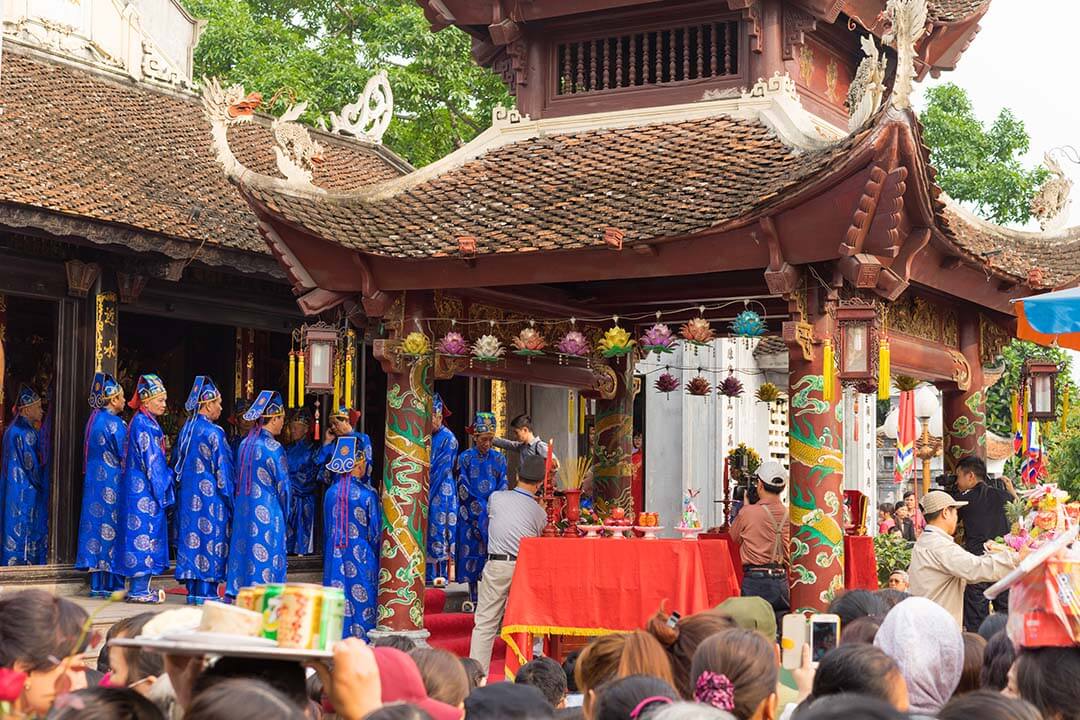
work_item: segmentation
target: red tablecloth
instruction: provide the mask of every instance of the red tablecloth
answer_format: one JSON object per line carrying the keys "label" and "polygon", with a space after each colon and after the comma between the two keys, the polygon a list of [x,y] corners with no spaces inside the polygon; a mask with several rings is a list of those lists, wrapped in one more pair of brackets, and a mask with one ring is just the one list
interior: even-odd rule
{"label": "red tablecloth", "polygon": [[844,564],[845,580],[845,588],[849,590],[858,589],[875,590],[879,589],[875,552],[872,538],[868,536],[845,536]]}
{"label": "red tablecloth", "polygon": [[667,611],[676,610],[686,616],[712,607],[738,592],[738,584],[724,543],[680,540],[528,538],[522,542],[500,634],[508,642],[507,669],[509,677],[532,656],[532,635],[598,635],[641,628],[665,600]]}

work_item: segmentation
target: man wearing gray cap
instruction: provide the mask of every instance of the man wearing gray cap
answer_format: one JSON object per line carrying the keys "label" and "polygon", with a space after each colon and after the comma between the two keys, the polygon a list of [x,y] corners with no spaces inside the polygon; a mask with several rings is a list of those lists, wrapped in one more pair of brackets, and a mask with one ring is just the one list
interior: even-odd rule
{"label": "man wearing gray cap", "polygon": [[739,547],[743,567],[742,596],[759,596],[771,605],[779,622],[780,616],[790,611],[790,591],[788,581],[789,528],[788,513],[780,497],[789,477],[786,469],[778,462],[770,460],[762,463],[755,474],[758,502],[742,508],[731,527],[730,536]]}
{"label": "man wearing gray cap", "polygon": [[990,552],[982,556],[973,555],[952,539],[958,523],[958,508],[966,506],[966,502],[956,500],[944,491],[931,491],[924,496],[921,503],[927,526],[913,547],[911,562],[909,568],[910,594],[925,597],[939,604],[952,614],[958,624],[962,625],[963,619],[964,591],[967,583],[994,582],[1001,579],[1017,566],[1018,556],[1010,550]]}

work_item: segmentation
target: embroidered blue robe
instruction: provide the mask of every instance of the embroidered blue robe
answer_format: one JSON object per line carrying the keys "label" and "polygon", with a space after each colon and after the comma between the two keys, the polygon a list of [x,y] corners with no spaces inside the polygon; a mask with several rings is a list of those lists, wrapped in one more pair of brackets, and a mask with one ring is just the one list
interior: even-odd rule
{"label": "embroidered blue robe", "polygon": [[445,565],[455,554],[459,504],[455,468],[459,446],[453,432],[444,425],[432,435],[431,447],[429,501],[429,516],[427,546],[427,581],[432,582],[437,575],[437,562],[445,573]]}
{"label": "embroidered blue robe", "polygon": [[316,509],[319,497],[319,490],[324,486],[315,465],[316,446],[306,437],[287,446],[285,451],[289,470],[291,495],[288,522],[287,553],[291,554],[306,555],[313,554],[317,545],[316,534]]}
{"label": "embroidered blue robe", "polygon": [[240,461],[236,470],[236,492],[227,570],[227,594],[235,598],[241,588],[257,584],[285,582],[286,576],[286,523],[290,502],[289,473],[284,449],[268,430],[259,427],[241,442],[239,453]]}
{"label": "embroidered blue robe", "polygon": [[121,569],[115,551],[115,544],[121,521],[121,495],[122,465],[127,428],[122,418],[103,409],[93,410],[85,435],[85,472],[75,568],[92,571],[117,572]]}
{"label": "embroidered blue robe", "polygon": [[46,538],[42,530],[47,521],[47,494],[39,450],[39,436],[37,431],[25,417],[19,415],[4,433],[2,446],[2,469],[0,473],[0,483],[3,487],[3,500],[2,545],[0,549],[0,565],[44,564],[45,560]]}
{"label": "embroidered blue robe", "polygon": [[157,575],[166,571],[169,565],[166,511],[175,503],[174,476],[167,463],[163,432],[154,416],[144,409],[139,409],[131,419],[128,430],[122,479],[121,534],[123,540],[117,551],[122,553],[122,565],[116,572],[128,578]]}
{"label": "embroidered blue robe", "polygon": [[458,458],[459,471],[458,486],[459,508],[456,555],[456,578],[458,582],[476,583],[480,579],[487,555],[488,511],[488,499],[493,492],[508,489],[506,456],[493,448],[482,456],[476,447],[463,451]]}
{"label": "embroidered blue robe", "polygon": [[323,585],[342,588],[345,596],[345,617],[343,637],[363,637],[376,626],[379,565],[381,534],[381,513],[378,495],[367,482],[347,474],[334,474],[336,479],[327,492],[324,500],[325,536]]}
{"label": "embroidered blue robe", "polygon": [[180,435],[186,441],[178,454],[177,473],[179,480],[177,511],[178,538],[175,576],[177,580],[195,580],[213,583],[224,582],[226,575],[226,561],[235,487],[234,482],[233,455],[223,429],[203,415],[197,413],[185,426]]}

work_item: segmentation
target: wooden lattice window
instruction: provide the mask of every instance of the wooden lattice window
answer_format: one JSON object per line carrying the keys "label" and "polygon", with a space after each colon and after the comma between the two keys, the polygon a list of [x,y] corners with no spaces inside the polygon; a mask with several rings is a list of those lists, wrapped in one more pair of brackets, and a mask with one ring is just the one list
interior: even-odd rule
{"label": "wooden lattice window", "polygon": [[715,21],[653,30],[629,32],[613,36],[560,43],[555,46],[556,74],[554,96],[561,97],[616,91],[648,86],[658,86],[736,76],[739,72],[739,56],[738,49],[739,25],[737,21]]}

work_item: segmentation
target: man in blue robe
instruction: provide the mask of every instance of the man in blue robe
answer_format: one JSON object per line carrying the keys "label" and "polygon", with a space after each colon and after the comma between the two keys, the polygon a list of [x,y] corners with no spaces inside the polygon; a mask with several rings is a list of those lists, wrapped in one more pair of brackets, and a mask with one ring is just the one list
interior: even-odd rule
{"label": "man in blue robe", "polygon": [[449,563],[455,552],[459,502],[455,469],[459,448],[457,440],[452,431],[444,425],[444,418],[450,414],[441,397],[437,393],[433,400],[433,429],[431,445],[426,580],[438,587],[446,586],[449,575]]}
{"label": "man in blue robe", "polygon": [[287,552],[291,555],[309,555],[315,553],[317,545],[316,532],[316,510],[323,485],[315,465],[316,447],[310,438],[311,415],[306,408],[299,408],[288,425],[291,441],[285,450],[290,474],[291,500],[288,522]]}
{"label": "man in blue robe", "polygon": [[[372,458],[372,447],[370,438],[367,434],[355,429],[360,417],[360,411],[347,409],[342,405],[328,414],[328,428],[324,438],[324,443],[315,462],[315,468],[321,474],[323,484],[329,485],[333,480],[332,474],[325,468],[331,459],[335,441],[339,438],[346,437],[356,437],[358,441],[358,452],[362,452],[365,458]],[[365,462],[363,481],[373,488],[370,462]]]}
{"label": "man in blue robe", "polygon": [[324,585],[342,588],[345,598],[345,617],[342,637],[365,637],[376,626],[379,565],[381,534],[381,513],[378,494],[363,478],[368,476],[366,457],[359,447],[359,438],[352,434],[336,439],[326,469],[335,478],[324,499],[324,516],[326,520],[326,538],[324,552]]}
{"label": "man in blue robe", "polygon": [[284,448],[275,438],[281,433],[284,425],[284,405],[279,392],[262,390],[243,417],[255,426],[239,447],[239,461],[236,471],[236,493],[227,570],[226,594],[234,599],[241,588],[256,584],[283,583],[286,579],[286,524],[290,503],[289,473]]}
{"label": "man in blue robe", "polygon": [[462,452],[458,458],[459,472],[458,483],[459,511],[456,554],[456,582],[468,582],[470,590],[470,600],[466,605],[466,612],[475,608],[478,584],[487,558],[488,499],[493,492],[508,489],[506,457],[492,447],[496,426],[495,415],[489,412],[477,412],[472,431],[476,446]]}
{"label": "man in blue robe", "polygon": [[187,603],[198,605],[218,598],[218,585],[226,579],[226,560],[234,494],[233,455],[223,429],[215,423],[222,413],[222,396],[210,377],[197,376],[184,408],[192,415],[181,431],[175,468],[179,481],[177,510],[178,538],[175,577],[187,586]]}
{"label": "man in blue robe", "polygon": [[120,569],[115,550],[115,541],[120,528],[120,499],[123,453],[128,428],[120,416],[125,403],[123,388],[109,373],[99,372],[94,377],[88,400],[93,411],[87,425],[84,440],[84,480],[75,569],[86,569],[90,574],[90,597],[107,597],[115,591],[124,590],[124,577],[116,571]]}
{"label": "man in blue robe", "polygon": [[4,433],[2,446],[2,470],[0,474],[0,486],[3,505],[2,540],[0,547],[0,565],[6,566],[36,564],[43,564],[46,559],[46,534],[48,511],[44,472],[40,455],[38,428],[43,420],[42,400],[33,389],[25,385],[20,388],[16,402],[16,417]]}
{"label": "man in blue robe", "polygon": [[120,574],[129,579],[128,602],[157,604],[164,601],[164,590],[151,590],[151,577],[165,572],[169,566],[166,512],[175,502],[173,475],[168,466],[164,435],[157,419],[165,414],[167,397],[165,386],[158,375],[146,374],[139,377],[135,395],[128,405],[136,411],[129,423],[122,476],[121,534],[122,540],[115,551],[122,554]]}

